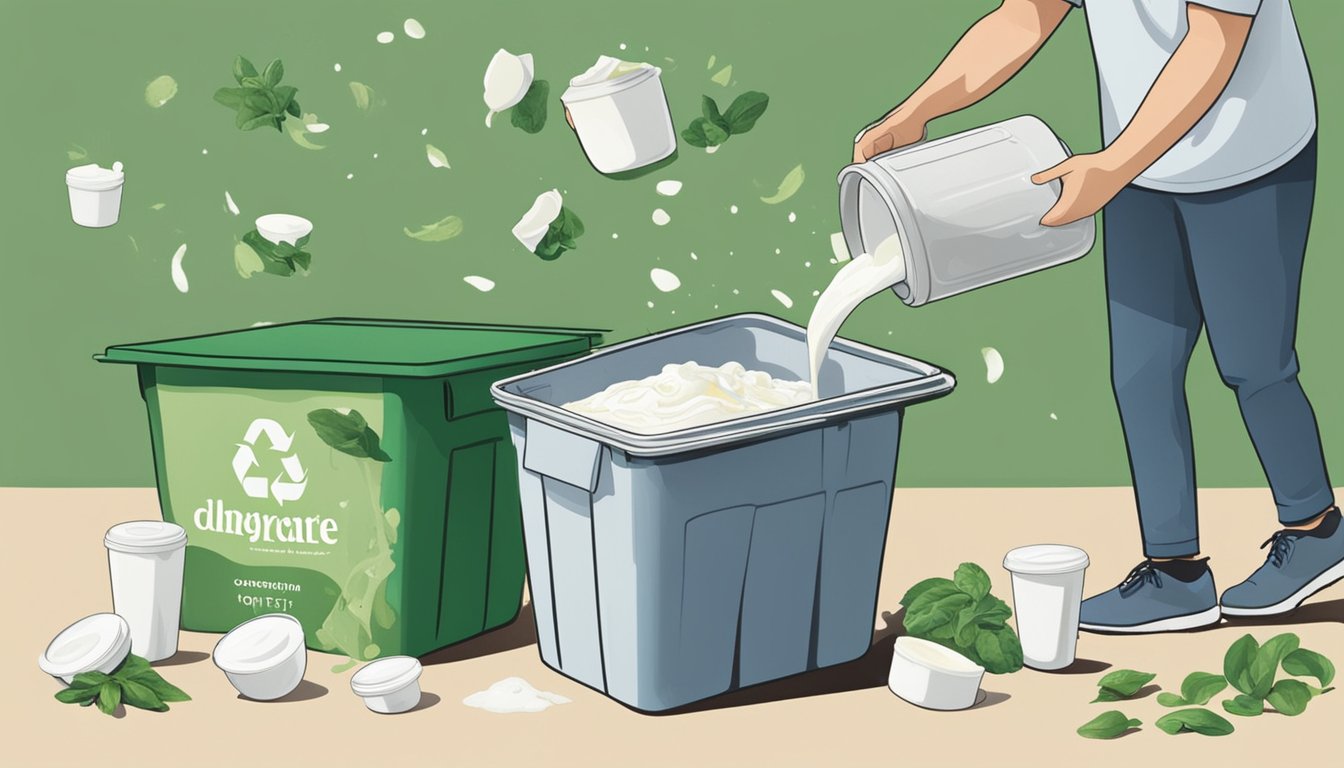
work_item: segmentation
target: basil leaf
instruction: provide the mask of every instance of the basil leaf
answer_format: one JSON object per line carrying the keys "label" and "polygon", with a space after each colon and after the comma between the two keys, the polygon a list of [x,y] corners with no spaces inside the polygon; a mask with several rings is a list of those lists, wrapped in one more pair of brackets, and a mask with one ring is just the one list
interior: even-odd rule
{"label": "basil leaf", "polygon": [[1270,638],[1258,650],[1249,672],[1253,685],[1249,695],[1258,698],[1265,698],[1273,686],[1276,674],[1283,659],[1299,647],[1299,637],[1291,633],[1284,633]]}
{"label": "basil leaf", "polygon": [[721,113],[717,104],[713,98],[707,95],[702,95],[702,112],[706,121],[715,126],[726,133],[729,131],[729,126],[727,121]]}
{"label": "basil leaf", "polygon": [[1224,659],[1224,671],[1225,679],[1237,690],[1244,694],[1250,694],[1254,688],[1254,683],[1250,674],[1250,668],[1257,655],[1259,646],[1254,637],[1248,634],[1240,638],[1229,647]]}
{"label": "basil leaf", "polygon": [[975,647],[982,666],[991,674],[1005,674],[1015,672],[1023,667],[1023,652],[1019,639],[1012,629],[1006,626],[996,630],[982,630],[976,640]]}
{"label": "basil leaf", "polygon": [[1276,682],[1267,695],[1267,701],[1278,712],[1284,715],[1293,716],[1301,714],[1306,708],[1312,697],[1311,689],[1305,684],[1299,681],[1291,679],[1284,679]]}
{"label": "basil leaf", "polygon": [[238,110],[235,121],[236,128],[247,130],[243,127],[253,122],[265,114],[245,105]]}
{"label": "basil leaf", "polygon": [[899,604],[903,607],[909,608],[916,599],[925,592],[936,587],[955,587],[954,583],[948,579],[940,577],[934,577],[919,582],[907,590],[903,597],[900,599]]}
{"label": "basil leaf", "polygon": [[510,120],[512,125],[530,134],[536,134],[543,129],[547,121],[548,103],[550,88],[548,81],[544,80],[534,80],[521,101],[511,109]]}
{"label": "basil leaf", "polygon": [[275,88],[280,82],[283,76],[284,70],[283,64],[281,60],[277,59],[268,64],[262,76],[265,82],[268,87]]}
{"label": "basil leaf", "polygon": [[173,702],[190,701],[191,697],[179,688],[168,682],[152,668],[138,673],[131,678],[131,682],[145,686],[163,702]]}
{"label": "basil leaf", "polygon": [[98,696],[100,687],[77,687],[73,686],[59,691],[55,694],[56,700],[65,703],[79,703],[90,702]]}
{"label": "basil leaf", "polygon": [[1181,710],[1166,715],[1156,721],[1155,725],[1166,733],[1174,735],[1183,731],[1187,731],[1209,736],[1221,736],[1231,734],[1235,729],[1231,722],[1209,710],[1197,708]]}
{"label": "basil leaf", "polygon": [[225,106],[233,109],[237,109],[243,106],[245,96],[248,92],[247,89],[236,87],[222,87],[217,90],[214,95],[214,100],[219,103]]}
{"label": "basil leaf", "polygon": [[122,695],[122,691],[120,685],[115,681],[110,679],[101,685],[97,700],[97,707],[105,714],[111,715],[121,703]]}
{"label": "basil leaf", "polygon": [[245,131],[249,131],[262,126],[275,124],[276,119],[276,115],[272,113],[268,113],[251,118],[237,127]]}
{"label": "basil leaf", "polygon": [[1331,661],[1319,653],[1305,649],[1298,648],[1285,656],[1282,661],[1282,669],[1290,675],[1299,676],[1307,676],[1316,678],[1322,687],[1328,687],[1335,675],[1335,668]]}
{"label": "basil leaf", "polygon": [[1181,695],[1189,704],[1200,705],[1206,704],[1216,695],[1224,690],[1228,685],[1226,679],[1221,675],[1202,672],[1192,672],[1184,679],[1181,685]]}
{"label": "basil leaf", "polygon": [[1085,738],[1100,739],[1111,739],[1122,735],[1133,729],[1139,728],[1142,724],[1139,720],[1129,718],[1118,710],[1108,710],[1077,729],[1077,733]]}
{"label": "basil leaf", "polygon": [[245,78],[254,78],[258,76],[258,72],[252,63],[247,59],[239,55],[235,60],[233,68],[233,74],[241,85]]}
{"label": "basil leaf", "polygon": [[974,563],[967,562],[959,565],[954,574],[953,581],[956,587],[973,598],[977,602],[989,594],[991,586],[989,577],[981,567]]}
{"label": "basil leaf", "polygon": [[728,133],[733,136],[750,131],[768,107],[769,98],[766,94],[756,91],[748,91],[738,96],[724,113],[723,117],[728,125]]}
{"label": "basil leaf", "polygon": [[368,426],[366,421],[357,410],[352,410],[346,415],[332,409],[318,409],[308,413],[307,419],[320,439],[325,443],[336,450],[358,458],[369,458],[381,462],[390,462],[392,458],[381,449],[378,435]]}
{"label": "basil leaf", "polygon": [[1122,669],[1110,673],[1103,677],[1098,683],[1101,689],[1111,691],[1123,698],[1128,698],[1134,695],[1144,686],[1156,678],[1156,674],[1127,669]]}
{"label": "basil leaf", "polygon": [[111,678],[106,674],[97,670],[78,674],[73,678],[72,687],[85,687],[96,688],[100,686]]}
{"label": "basil leaf", "polygon": [[151,688],[144,684],[135,680],[119,680],[124,702],[129,706],[152,711],[168,711],[169,707]]}
{"label": "basil leaf", "polygon": [[681,134],[683,139],[692,146],[699,147],[708,147],[721,145],[729,136],[729,132],[710,122],[705,117],[699,117],[694,119],[688,127]]}
{"label": "basil leaf", "polygon": [[1223,709],[1231,714],[1248,717],[1257,716],[1263,713],[1264,703],[1262,699],[1243,694],[1222,702]]}
{"label": "basil leaf", "polygon": [[296,100],[291,99],[286,108],[286,112],[296,118],[301,118],[302,113],[299,104]]}
{"label": "basil leaf", "polygon": [[113,671],[112,676],[116,678],[122,678],[133,677],[137,674],[147,671],[152,671],[152,667],[148,661],[142,657],[130,653],[125,660]]}

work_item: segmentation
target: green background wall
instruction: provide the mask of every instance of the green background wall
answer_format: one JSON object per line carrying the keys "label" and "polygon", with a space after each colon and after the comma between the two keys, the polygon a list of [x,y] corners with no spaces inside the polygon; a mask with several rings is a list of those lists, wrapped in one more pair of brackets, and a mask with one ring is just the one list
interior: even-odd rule
{"label": "green background wall", "polygon": [[[106,345],[332,315],[577,325],[613,328],[614,340],[736,312],[765,311],[803,324],[831,273],[829,235],[838,229],[835,174],[848,159],[854,132],[916,86],[961,32],[995,2],[601,2],[82,2],[3,0],[0,9],[7,100],[0,128],[5,160],[0,210],[5,272],[0,281],[0,397],[6,413],[0,447],[0,485],[141,485],[153,483],[146,422],[132,369],[90,361]],[[905,485],[1124,485],[1130,480],[1108,382],[1101,249],[1064,268],[914,310],[886,294],[863,305],[842,333],[939,364],[960,374],[955,395],[911,410],[898,479]],[[624,182],[603,178],[588,167],[555,101],[567,79],[625,42],[627,57],[659,63],[678,129],[697,115],[702,92],[726,101],[747,88],[766,91],[772,103],[753,133],[733,139],[714,156],[685,146],[677,162],[655,175]],[[1339,145],[1342,4],[1326,0],[1294,2],[1316,80],[1321,118],[1321,179],[1304,289],[1299,351],[1336,477],[1344,476],[1344,413],[1338,292],[1344,273],[1341,260],[1344,148]],[[980,105],[933,124],[937,136],[1029,111],[1042,117],[1077,151],[1099,146],[1093,69],[1082,14],[1076,12],[1019,78]],[[273,131],[239,132],[230,113],[210,99],[239,53],[260,64],[279,56],[304,108],[332,126],[312,152]],[[1236,486],[1264,483],[1234,404],[1201,345],[1189,380],[1202,485]],[[535,53],[537,76],[553,83],[551,120],[543,133],[529,136],[501,121],[485,129],[480,77],[498,47]],[[306,278],[238,277],[232,247],[258,214],[296,212],[315,221],[313,274]],[[87,149],[90,163],[125,162],[127,178],[119,225],[94,231],[71,224],[62,176],[73,144]],[[556,186],[588,225],[578,250],[547,263],[522,250],[508,230],[537,194]],[[414,241],[402,232],[451,214],[466,221],[462,236],[439,244]],[[796,197],[776,207],[759,202],[799,162],[808,179]],[[162,73],[179,81],[178,96],[158,110],[146,106],[142,89]],[[1002,380],[987,385],[979,350],[997,346],[1007,363]],[[170,281],[169,258],[182,242],[191,292],[180,295]],[[683,288],[661,295],[647,279],[654,265],[675,271]],[[371,85],[378,103],[366,113],[356,109],[348,82]],[[432,169],[424,157],[427,140],[446,152],[452,170]],[[667,177],[686,184],[675,199],[656,196],[654,182]],[[400,31],[407,15],[421,20],[429,35],[415,42]],[[461,281],[471,273],[497,280],[496,290],[482,294]],[[709,80],[726,63],[734,67],[729,87]],[[650,222],[656,206],[672,215],[666,228]],[[227,189],[243,210],[236,218],[223,205]],[[774,301],[771,288],[795,298],[792,310]],[[374,42],[383,29],[397,32],[393,45]]]}

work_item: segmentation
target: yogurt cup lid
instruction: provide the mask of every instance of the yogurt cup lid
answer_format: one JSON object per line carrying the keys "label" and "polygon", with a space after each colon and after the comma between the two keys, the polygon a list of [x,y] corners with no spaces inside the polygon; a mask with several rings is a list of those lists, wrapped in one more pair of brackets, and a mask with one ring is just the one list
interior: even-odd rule
{"label": "yogurt cup lid", "polygon": [[418,659],[408,656],[394,656],[373,661],[360,668],[351,678],[351,688],[359,696],[372,696],[387,695],[403,688],[420,677],[422,670],[422,666]]}
{"label": "yogurt cup lid", "polygon": [[965,656],[953,650],[934,642],[909,636],[900,636],[895,643],[895,653],[910,662],[936,673],[960,677],[977,677],[983,674],[985,670]]}
{"label": "yogurt cup lid", "polygon": [[1047,575],[1068,573],[1084,569],[1089,565],[1089,558],[1085,551],[1074,546],[1051,544],[1040,544],[1016,548],[1007,553],[1003,562],[1003,567],[1011,572],[1022,574]]}
{"label": "yogurt cup lid", "polygon": [[303,628],[298,620],[287,614],[276,613],[262,615],[240,624],[224,636],[215,647],[212,655],[215,665],[229,674],[248,674],[267,671],[279,665],[291,657],[297,649],[302,649],[304,638]]}
{"label": "yogurt cup lid", "polygon": [[124,173],[120,167],[120,163],[115,164],[113,168],[104,168],[95,163],[75,167],[68,170],[66,174],[66,181],[69,186],[91,191],[99,191],[108,190],[120,186],[124,183]]}
{"label": "yogurt cup lid", "polygon": [[57,677],[69,677],[106,666],[110,662],[115,661],[119,665],[129,652],[129,626],[121,616],[111,613],[97,613],[79,620],[57,634],[37,661],[44,672]]}
{"label": "yogurt cup lid", "polygon": [[145,554],[171,551],[186,545],[187,538],[185,530],[181,527],[172,523],[146,520],[126,522],[114,526],[106,532],[104,540],[105,546],[110,550],[121,552]]}

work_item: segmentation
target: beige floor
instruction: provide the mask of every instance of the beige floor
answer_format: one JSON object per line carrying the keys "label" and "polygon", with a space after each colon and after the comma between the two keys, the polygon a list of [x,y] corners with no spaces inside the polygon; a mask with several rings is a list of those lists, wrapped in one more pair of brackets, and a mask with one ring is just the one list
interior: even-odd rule
{"label": "beige floor", "polygon": [[[1226,766],[1325,763],[1340,749],[1337,728],[1344,716],[1344,691],[1321,697],[1298,719],[1272,714],[1253,719],[1235,718],[1237,732],[1228,737],[1169,736],[1150,726],[1110,743],[1081,739],[1073,730],[1105,707],[1089,704],[1102,669],[1129,667],[1158,673],[1157,683],[1173,690],[1190,670],[1221,671],[1222,651],[1245,631],[1261,639],[1288,630],[1344,666],[1344,585],[1331,589],[1281,623],[1224,625],[1204,632],[1128,638],[1083,634],[1076,667],[1064,674],[1029,671],[985,678],[986,701],[971,711],[936,714],[897,700],[884,686],[895,629],[879,617],[874,650],[854,663],[722,697],[691,713],[657,717],[640,715],[541,666],[528,612],[519,623],[427,658],[422,709],[399,717],[370,714],[347,687],[350,674],[329,671],[341,658],[311,653],[307,680],[291,700],[266,704],[241,701],[207,657],[215,635],[183,633],[181,654],[160,671],[195,697],[164,715],[132,710],[119,720],[52,700],[56,686],[33,663],[53,633],[84,614],[111,609],[101,533],[114,522],[157,515],[153,494],[145,490],[0,490],[7,531],[6,581],[18,603],[2,635],[9,666],[1,706],[0,765],[161,765],[338,766],[355,765],[580,766],[961,766],[1152,765],[1195,761]],[[1128,489],[898,490],[886,556],[879,611],[893,612],[904,589],[922,577],[949,574],[961,560],[978,561],[990,572],[996,593],[1009,598],[1007,575],[998,564],[1012,546],[1048,541],[1077,544],[1090,552],[1089,588],[1094,591],[1119,579],[1138,558],[1137,533]],[[1202,493],[1204,542],[1222,585],[1231,584],[1262,561],[1257,545],[1275,529],[1270,499],[1264,491],[1218,490]],[[513,674],[574,701],[539,714],[495,715],[462,706],[461,698]],[[1120,708],[1149,724],[1165,711],[1149,696]]]}

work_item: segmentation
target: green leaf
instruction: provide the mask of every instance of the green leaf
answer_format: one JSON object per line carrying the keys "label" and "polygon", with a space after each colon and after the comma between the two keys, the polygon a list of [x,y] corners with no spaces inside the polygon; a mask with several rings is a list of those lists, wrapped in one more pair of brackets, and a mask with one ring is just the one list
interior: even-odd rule
{"label": "green leaf", "polygon": [[144,658],[134,654],[129,654],[126,658],[113,672],[111,676],[115,678],[119,678],[132,677],[137,674],[147,671],[153,671],[150,663]]}
{"label": "green leaf", "polygon": [[1283,659],[1299,648],[1299,637],[1289,632],[1272,637],[1259,648],[1250,668],[1250,675],[1253,685],[1249,695],[1258,698],[1265,698],[1273,686],[1276,675]]}
{"label": "green leaf", "polygon": [[370,428],[358,410],[352,410],[346,415],[332,409],[317,409],[308,413],[307,420],[322,441],[336,450],[358,458],[369,458],[381,462],[389,462],[393,459],[380,448],[378,435]]}
{"label": "green leaf", "polygon": [[576,245],[574,241],[584,233],[585,229],[582,220],[569,208],[562,206],[560,211],[556,217],[550,224],[546,233],[534,251],[536,255],[546,260],[554,260],[568,250],[573,250]]}
{"label": "green leaf", "polygon": [[239,55],[235,60],[233,68],[233,74],[241,85],[245,78],[256,78],[258,74],[257,70],[249,60]]}
{"label": "green leaf", "polygon": [[[981,567],[974,563],[967,562],[959,565],[954,574],[953,579],[955,586],[963,592],[971,596],[974,601],[978,601],[988,595],[991,587],[989,577]],[[797,167],[788,175],[793,175],[795,171],[801,174],[801,165]],[[801,184],[801,175],[797,183]]]}
{"label": "green leaf", "polygon": [[167,711],[169,707],[150,687],[134,679],[118,680],[121,689],[124,702],[129,706],[152,711]]}
{"label": "green leaf", "polygon": [[1192,672],[1184,679],[1181,685],[1181,696],[1191,705],[1205,705],[1216,695],[1224,690],[1228,685],[1224,676],[1205,672]]}
{"label": "green leaf", "polygon": [[1210,736],[1222,736],[1230,734],[1235,730],[1231,722],[1210,710],[1198,708],[1175,711],[1160,718],[1154,723],[1158,728],[1169,734],[1175,734],[1185,731]]}
{"label": "green leaf", "polygon": [[1129,669],[1121,669],[1107,674],[1097,683],[1102,690],[1108,690],[1123,698],[1128,698],[1134,695],[1144,686],[1155,679],[1156,675],[1152,673],[1147,673]]}
{"label": "green leaf", "polygon": [[374,94],[373,89],[366,85],[356,81],[351,81],[349,86],[354,98],[356,106],[361,110],[369,110],[373,102]]}
{"label": "green leaf", "polygon": [[1264,703],[1262,699],[1243,694],[1225,700],[1221,703],[1225,711],[1238,716],[1252,717],[1262,714],[1264,707]]}
{"label": "green leaf", "polygon": [[982,630],[976,639],[975,648],[981,664],[990,674],[1005,674],[1015,672],[1023,667],[1023,654],[1020,640],[1011,628],[1005,626],[995,630]]}
{"label": "green leaf", "polygon": [[305,251],[296,251],[290,258],[291,263],[299,270],[301,270],[305,273],[309,271],[312,255]]}
{"label": "green leaf", "polygon": [[265,265],[256,251],[246,243],[240,242],[235,244],[234,255],[235,269],[241,277],[248,279],[254,274],[264,271]]}
{"label": "green leaf", "polygon": [[977,613],[976,622],[983,629],[996,629],[1002,627],[1012,615],[1012,610],[1004,601],[992,595],[986,594],[977,605]]}
{"label": "green leaf", "polygon": [[1162,692],[1157,695],[1156,700],[1160,705],[1168,707],[1177,707],[1188,706],[1193,703],[1181,696],[1170,692]]}
{"label": "green leaf", "polygon": [[711,81],[721,86],[726,87],[730,82],[732,74],[732,64],[726,66],[717,72],[711,77]]}
{"label": "green leaf", "polygon": [[682,133],[682,137],[689,145],[697,147],[707,147],[718,146],[728,139],[729,133],[718,126],[710,122],[705,117],[696,117]]}
{"label": "green leaf", "polygon": [[533,81],[531,85],[520,102],[511,109],[510,120],[512,125],[530,134],[536,134],[543,129],[547,121],[548,103],[550,88],[548,81],[539,79]]}
{"label": "green leaf", "polygon": [[130,681],[144,686],[150,690],[163,702],[177,702],[190,701],[191,697],[179,688],[165,680],[156,670],[148,669],[136,673],[130,677]]}
{"label": "green leaf", "polygon": [[1110,689],[1102,688],[1098,692],[1097,697],[1088,703],[1099,703],[1119,701],[1129,698]]}
{"label": "green leaf", "polygon": [[272,92],[274,95],[277,108],[275,111],[280,112],[288,112],[290,106],[293,102],[296,96],[298,88],[286,85],[275,88]]}
{"label": "green leaf", "polygon": [[90,702],[98,697],[101,685],[93,687],[72,686],[58,691],[55,695],[56,700],[65,703],[81,703]]}
{"label": "green leaf", "polygon": [[109,679],[100,686],[97,702],[98,709],[105,714],[112,715],[116,709],[121,704],[122,692],[120,685],[114,680]]}
{"label": "green leaf", "polygon": [[928,591],[935,588],[950,588],[955,589],[955,585],[951,580],[940,577],[935,577],[921,581],[909,588],[899,602],[900,605],[908,609],[919,596]]}
{"label": "green leaf", "polygon": [[960,611],[972,603],[972,597],[955,589],[953,593],[935,600],[930,599],[931,593],[927,593],[906,613],[903,621],[906,631],[910,634],[918,637],[923,635],[934,628],[954,621]]}
{"label": "green leaf", "polygon": [[716,101],[711,97],[707,95],[702,95],[702,112],[706,121],[722,130],[726,135],[729,129],[728,123],[720,111]]}
{"label": "green leaf", "polygon": [[176,95],[178,88],[177,82],[170,75],[162,75],[149,82],[144,93],[145,102],[151,107],[156,109],[162,107]]}
{"label": "green leaf", "polygon": [[1100,739],[1110,739],[1120,736],[1133,729],[1138,728],[1142,725],[1141,721],[1129,718],[1118,710],[1109,710],[1099,715],[1077,729],[1077,733],[1085,738]]}
{"label": "green leaf", "polygon": [[288,103],[286,110],[287,113],[296,118],[300,118],[302,113],[299,104],[296,100],[291,98]]}
{"label": "green leaf", "polygon": [[232,109],[238,109],[243,106],[245,97],[249,90],[238,87],[224,87],[218,89],[214,95],[214,100],[219,103]]}
{"label": "green leaf", "polygon": [[728,131],[730,135],[738,135],[752,130],[758,120],[768,108],[769,98],[766,94],[756,91],[748,91],[738,96],[724,113],[724,118],[728,124]]}
{"label": "green leaf", "polygon": [[1301,714],[1305,710],[1313,695],[1309,686],[1297,680],[1289,679],[1284,679],[1276,682],[1267,695],[1267,701],[1277,712],[1289,716],[1295,716]]}
{"label": "green leaf", "polygon": [[799,190],[805,179],[805,174],[802,165],[797,165],[786,174],[774,195],[761,197],[761,201],[767,204],[777,204],[790,198]]}
{"label": "green leaf", "polygon": [[71,684],[72,687],[81,687],[98,688],[105,682],[111,679],[109,675],[97,670],[93,671],[81,673],[75,676]]}
{"label": "green leaf", "polygon": [[1290,675],[1299,676],[1307,676],[1316,678],[1322,687],[1328,687],[1335,675],[1335,669],[1333,663],[1321,654],[1306,649],[1298,648],[1285,656],[1282,661],[1282,669]]}
{"label": "green leaf", "polygon": [[1253,636],[1246,634],[1231,645],[1225,655],[1224,662],[1224,675],[1226,680],[1237,690],[1244,694],[1250,695],[1254,688],[1254,683],[1251,677],[1250,668],[1256,657],[1259,647],[1257,642]]}
{"label": "green leaf", "polygon": [[450,215],[438,221],[425,225],[414,231],[408,228],[403,228],[405,235],[413,239],[428,242],[438,242],[454,238],[462,233],[464,226],[462,219],[455,215]]}
{"label": "green leaf", "polygon": [[268,64],[262,76],[267,86],[273,88],[279,85],[284,73],[284,68],[281,60],[276,59]]}

